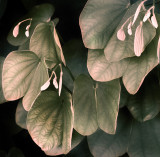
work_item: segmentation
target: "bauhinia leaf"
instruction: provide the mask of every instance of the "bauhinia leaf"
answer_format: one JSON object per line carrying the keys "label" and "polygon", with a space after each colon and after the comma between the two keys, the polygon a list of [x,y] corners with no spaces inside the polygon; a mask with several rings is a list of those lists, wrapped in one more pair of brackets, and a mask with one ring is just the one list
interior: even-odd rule
{"label": "bauhinia leaf", "polygon": [[91,76],[94,80],[104,82],[108,81],[121,77],[124,73],[125,72],[129,62],[129,59],[125,59],[117,62],[111,62],[107,61],[104,55],[104,54],[103,50],[89,50],[88,53],[88,57],[87,64],[88,70]]}
{"label": "bauhinia leaf", "polygon": [[103,49],[106,45],[110,38],[114,32],[116,28],[122,19],[127,9],[130,5],[130,1],[128,0],[120,0],[122,1],[116,0],[108,0],[106,1],[102,0],[96,1],[98,0],[88,0],[80,16],[80,24],[82,35],[83,40],[86,47],[92,49]]}
{"label": "bauhinia leaf", "polygon": [[121,111],[118,118],[118,122],[117,131],[115,135],[111,135],[107,134],[100,130],[88,137],[88,142],[91,153],[96,157],[111,157],[120,156],[124,154],[126,152],[128,152],[129,156],[132,157],[148,157],[153,156],[158,157],[160,153],[159,147],[160,143],[160,137],[159,133],[160,125],[160,115],[153,119],[143,123],[140,123],[131,118],[126,112]]}
{"label": "bauhinia leaf", "polygon": [[71,148],[71,142],[73,126],[73,117],[72,100],[71,96],[68,92],[64,91],[62,93],[60,98],[57,93],[58,92],[50,91],[43,91],[36,100],[30,111],[28,112],[27,121],[27,128],[34,142],[39,146],[40,146],[43,151],[49,151],[54,148],[58,147],[62,145],[62,149],[65,154],[69,152]]}
{"label": "bauhinia leaf", "polygon": [[22,103],[22,99],[20,99],[17,107],[15,116],[16,124],[25,129],[27,129],[26,125],[27,113],[28,113],[24,108]]}
{"label": "bauhinia leaf", "polygon": [[[2,76],[2,84],[4,95],[6,99],[12,101],[12,100],[16,100],[26,95],[23,104],[26,110],[30,109],[30,106],[31,108],[33,102],[39,93],[40,92],[40,88],[48,79],[48,73],[43,62],[39,59],[37,55],[31,51],[12,51],[6,58],[4,62]],[[26,102],[25,104],[25,100],[27,100]]]}
{"label": "bauhinia leaf", "polygon": [[114,80],[110,82],[102,83],[98,83],[98,81],[95,85],[94,83],[89,77],[84,75],[80,75],[75,81],[74,85],[73,96],[74,110],[75,112],[74,127],[78,132],[84,135],[89,135],[96,131],[98,127],[98,126],[103,130],[108,133],[113,134],[115,133],[117,120],[119,105],[120,89],[120,85],[118,80]]}

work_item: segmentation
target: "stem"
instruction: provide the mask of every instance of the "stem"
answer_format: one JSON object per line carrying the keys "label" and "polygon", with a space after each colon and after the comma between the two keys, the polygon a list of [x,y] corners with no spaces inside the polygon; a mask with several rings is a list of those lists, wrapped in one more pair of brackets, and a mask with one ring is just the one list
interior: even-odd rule
{"label": "stem", "polygon": [[65,67],[67,71],[71,77],[73,81],[73,83],[75,79],[73,75],[67,65]]}
{"label": "stem", "polygon": [[153,6],[155,6],[155,0],[153,0]]}

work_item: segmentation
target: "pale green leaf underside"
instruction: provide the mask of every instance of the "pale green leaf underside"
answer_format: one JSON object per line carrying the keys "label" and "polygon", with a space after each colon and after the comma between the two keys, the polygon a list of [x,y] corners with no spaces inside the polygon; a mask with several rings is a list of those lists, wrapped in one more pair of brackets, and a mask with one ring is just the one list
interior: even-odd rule
{"label": "pale green leaf underside", "polygon": [[[105,48],[104,52],[107,60],[111,62],[115,62],[121,60],[121,59],[135,56],[134,49],[134,41],[135,33],[136,29],[142,20],[145,14],[144,12],[141,12],[135,23],[132,28],[132,35],[130,36],[127,31],[128,23],[129,25],[130,20],[127,22],[124,28],[125,33],[126,37],[125,41],[120,41],[117,37],[117,32],[120,27],[118,27],[118,28],[113,35]],[[145,21],[147,22],[143,23],[143,28],[142,26],[143,31],[144,45],[144,49],[151,41],[155,36],[156,35],[156,31],[155,29],[149,21]],[[133,21],[133,18],[130,19]]]}
{"label": "pale green leaf underside", "polygon": [[37,66],[39,62],[39,57],[38,59],[37,55],[30,51],[13,51],[7,56],[4,62],[2,76],[2,83],[4,95],[6,99],[10,101],[19,99],[20,98],[25,95],[26,92],[28,88],[36,70]]}
{"label": "pale green leaf underside", "polygon": [[125,13],[130,5],[130,1],[128,0],[120,0],[122,1],[116,0],[105,0],[107,1],[101,0],[88,0],[80,16],[80,24],[82,35],[83,40],[86,47],[92,49],[102,49],[104,48],[120,22]]}
{"label": "pale green leaf underside", "polygon": [[57,93],[53,91],[43,91],[39,96],[34,103],[34,104],[28,114],[27,119],[27,128],[34,142],[39,146],[40,146],[43,151],[49,151],[55,147],[62,145],[63,152],[66,153],[71,149],[71,139],[73,127],[73,117],[72,100],[71,95],[67,92],[63,92],[60,98]]}
{"label": "pale green leaf underside", "polygon": [[88,76],[82,75],[80,75],[75,81],[74,86],[73,99],[75,115],[74,124],[74,128],[80,133],[84,135],[89,135],[93,133],[97,130],[98,127],[108,133],[113,134],[115,133],[117,120],[119,105],[120,86],[118,80],[114,80],[110,82],[102,83],[96,83],[96,87],[95,88],[94,83]]}
{"label": "pale green leaf underside", "polygon": [[120,116],[118,118],[118,126],[117,131],[115,135],[110,135],[105,133],[100,130],[98,131],[94,134],[88,137],[88,141],[90,150],[95,157],[111,157],[120,156],[124,154],[126,152],[128,152],[129,156],[132,157],[149,157],[153,156],[155,157],[159,157],[160,152],[159,148],[160,144],[160,137],[159,133],[160,125],[160,115],[155,118],[152,120],[142,123],[140,123],[132,119],[128,114],[125,113],[124,112],[122,116],[120,112]]}
{"label": "pale green leaf underside", "polygon": [[20,99],[18,104],[17,107],[15,116],[16,124],[25,129],[27,129],[26,124],[27,112],[24,108],[22,103],[22,99]]}
{"label": "pale green leaf underside", "polygon": [[[34,7],[31,10],[27,15],[23,17],[23,20],[28,18],[32,18],[33,19],[31,25],[30,30],[29,28],[30,36],[31,36],[37,24],[42,23],[40,22],[45,22],[53,15],[54,11],[53,5],[45,3],[47,4],[38,5]],[[16,46],[18,46],[24,44],[28,39],[25,35],[26,27],[29,23],[30,22],[25,22],[20,25],[19,35],[15,38],[13,35],[13,28],[11,29],[7,38],[8,42],[13,45]],[[18,24],[18,22],[14,25],[14,26]]]}

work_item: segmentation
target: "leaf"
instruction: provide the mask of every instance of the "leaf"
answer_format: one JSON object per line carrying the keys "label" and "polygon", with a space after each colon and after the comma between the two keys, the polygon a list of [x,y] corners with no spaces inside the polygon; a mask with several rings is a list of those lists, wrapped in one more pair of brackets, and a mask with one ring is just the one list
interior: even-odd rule
{"label": "leaf", "polygon": [[[72,149],[75,147],[81,142],[84,137],[78,133],[74,130],[73,129],[72,140],[71,145],[72,143],[71,148]],[[62,151],[62,146],[58,146],[60,147],[57,147],[45,152],[46,154],[47,155],[52,156],[61,155],[59,154],[64,154],[63,149]]]}
{"label": "leaf", "polygon": [[75,112],[74,119],[74,129],[78,132],[83,135],[89,135],[93,133],[97,130],[98,126],[97,121],[97,115],[96,106],[95,93],[94,86],[92,80],[88,77],[84,75],[81,75],[75,80],[74,85],[73,96],[74,114]]}
{"label": "leaf", "polygon": [[4,94],[2,88],[2,71],[4,60],[4,58],[2,57],[0,57],[0,104],[2,104],[6,102],[7,102],[7,101],[4,96]]}
{"label": "leaf", "polygon": [[2,84],[4,95],[6,99],[11,101],[16,100],[24,96],[25,95],[23,102],[23,104],[26,110],[28,110],[39,93],[40,92],[40,88],[48,79],[48,74],[47,70],[44,66],[44,63],[38,58],[36,54],[35,54],[31,51],[12,51],[6,58],[4,62],[2,76]]}
{"label": "leaf", "polygon": [[16,124],[20,126],[22,128],[27,129],[26,125],[27,113],[28,113],[24,108],[22,103],[22,99],[21,99],[18,104],[16,111],[15,118]]}
{"label": "leaf", "polygon": [[[31,36],[35,28],[38,24],[42,22],[46,22],[53,14],[54,13],[54,9],[52,5],[47,3],[45,4],[38,5],[32,8],[27,15],[24,16],[22,20],[29,18],[32,18],[31,26],[29,31],[30,35]],[[19,35],[15,38],[13,35],[13,29],[18,22],[14,25],[14,26],[10,31],[8,35],[7,39],[9,43],[15,46],[18,46],[24,44],[28,39],[25,35],[26,27],[29,23],[30,22],[25,22],[20,25]]]}
{"label": "leaf", "polygon": [[159,97],[160,93],[160,89],[158,83],[158,81],[154,79],[150,80],[149,80],[145,82],[144,81],[144,85],[142,85],[142,89],[136,94],[134,95],[130,95],[129,99],[128,100],[127,106],[129,110],[135,119],[141,122],[146,121],[152,119],[159,113],[160,109],[160,99]]}
{"label": "leaf", "polygon": [[106,1],[102,0],[96,1],[98,0],[88,0],[80,16],[80,24],[82,35],[83,41],[86,47],[90,49],[102,49],[104,48],[120,22],[124,15],[130,5],[130,1],[128,0],[120,0],[122,1],[116,0],[108,0]]}
{"label": "leaf", "polygon": [[[105,56],[107,60],[111,62],[115,62],[123,59],[126,58],[135,56],[134,47],[135,33],[140,22],[144,16],[144,12],[141,12],[139,15],[139,16],[135,23],[132,27],[132,35],[127,34],[128,26],[128,25],[130,22],[133,18],[132,17],[130,21],[129,19],[128,21],[124,27],[124,31],[126,32],[126,38],[124,42],[121,41],[117,39],[117,29],[106,46],[104,50]],[[156,31],[155,29],[149,21],[146,21],[143,25],[142,30],[143,28],[143,38],[144,43],[142,53],[146,47],[152,40],[155,36],[156,35]],[[119,27],[118,28],[119,30]]]}
{"label": "leaf", "polygon": [[31,109],[28,113],[27,120],[27,128],[34,142],[44,151],[49,151],[55,147],[62,145],[62,149],[65,154],[69,152],[71,148],[71,141],[73,126],[73,117],[72,100],[71,95],[67,92],[62,92],[61,97],[58,96],[57,92],[51,91],[44,91],[39,95]]}
{"label": "leaf", "polygon": [[94,156],[95,157],[113,157],[118,156],[116,157],[123,155],[127,150],[128,141],[130,134],[131,120],[132,119],[121,112],[120,113],[118,117],[118,124],[117,128],[116,133],[115,135],[111,135],[106,133],[101,130],[99,130],[95,133],[87,137],[89,146],[91,152]]}
{"label": "leaf", "polygon": [[[61,55],[63,56],[62,50],[60,48],[59,50],[60,42],[58,46],[56,42],[57,39],[58,41],[58,35],[55,40],[54,37],[54,32],[56,31],[54,27],[55,27],[53,23],[52,22],[50,23],[42,23],[38,24],[36,28],[35,29],[30,41],[30,50],[34,52],[41,58],[41,57],[45,57],[45,59],[48,59],[54,63],[55,65],[59,63],[59,60],[61,60],[65,63],[64,57],[62,58],[61,59]],[[60,53],[60,59],[59,57],[58,53],[59,55]]]}
{"label": "leaf", "polygon": [[94,134],[88,137],[88,142],[91,153],[96,157],[111,157],[120,156],[127,152],[130,157],[149,157],[151,156],[158,157],[160,153],[159,147],[160,141],[159,128],[160,130],[160,115],[153,119],[143,123],[140,123],[132,119],[129,115],[124,112],[119,113],[118,122],[118,126],[117,131],[115,135],[110,135],[105,133],[100,130],[98,131]]}
{"label": "leaf", "polygon": [[110,82],[103,83],[99,83],[97,82],[95,86],[94,83],[89,77],[84,75],[80,75],[75,81],[74,86],[73,95],[74,113],[75,111],[74,127],[80,134],[85,135],[89,135],[93,133],[97,130],[98,126],[103,130],[108,133],[112,134],[115,132],[116,128],[117,118],[119,106],[120,88],[119,82],[118,80],[114,80]]}
{"label": "leaf", "polygon": [[149,72],[155,67],[159,64],[158,63],[157,52],[156,53],[157,47],[156,48],[157,43],[156,39],[154,39],[148,46],[145,50],[141,56],[142,57],[135,57],[131,58],[130,63],[129,61],[128,67],[126,71],[123,76],[123,81],[124,85],[129,93],[131,94],[135,94],[139,89],[144,80],[144,79]]}
{"label": "leaf", "polygon": [[117,62],[111,62],[111,63],[107,61],[104,55],[103,50],[89,50],[88,53],[87,67],[89,72],[91,76],[94,80],[104,82],[112,80],[118,78],[122,76],[126,70],[129,62],[129,59],[125,59]]}

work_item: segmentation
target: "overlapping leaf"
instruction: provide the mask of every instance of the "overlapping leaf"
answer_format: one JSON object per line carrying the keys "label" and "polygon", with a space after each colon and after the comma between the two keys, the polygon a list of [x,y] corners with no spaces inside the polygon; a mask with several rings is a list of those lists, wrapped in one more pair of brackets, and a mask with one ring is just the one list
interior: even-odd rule
{"label": "overlapping leaf", "polygon": [[25,104],[23,104],[26,110],[29,110],[32,105],[33,102],[39,93],[40,92],[40,88],[48,79],[48,72],[43,62],[39,59],[37,55],[31,51],[12,51],[7,57],[4,62],[2,76],[2,83],[4,95],[6,99],[12,101],[12,100],[16,100],[22,97],[26,94],[25,100],[24,101],[28,99]]}
{"label": "overlapping leaf", "polygon": [[[37,25],[38,24],[42,22],[47,22],[47,20],[49,20],[53,14],[54,13],[54,9],[52,5],[50,4],[41,4],[43,5],[38,5],[36,6],[32,9],[31,10],[23,19],[32,18],[32,21],[30,29],[29,28],[30,36],[31,36],[34,30]],[[25,36],[26,27],[29,23],[30,22],[25,22],[20,25],[19,35],[15,38],[14,36],[13,38],[13,29],[10,30],[12,31],[10,31],[8,36],[7,39],[9,43],[15,46],[17,46],[21,45],[29,39]]]}
{"label": "overlapping leaf", "polygon": [[103,83],[99,83],[97,82],[94,86],[94,83],[89,77],[84,75],[80,75],[75,81],[73,95],[74,110],[75,112],[74,127],[78,132],[84,135],[89,135],[96,131],[98,127],[98,126],[103,130],[108,133],[113,134],[115,133],[117,120],[119,106],[120,88],[119,82],[118,80],[114,80],[110,82]]}
{"label": "overlapping leaf", "polygon": [[69,150],[70,152],[71,146],[71,141],[73,126],[73,117],[72,100],[71,95],[67,92],[66,91],[62,92],[61,97],[58,96],[57,92],[51,91],[43,91],[36,100],[33,106],[29,112],[27,118],[27,128],[34,142],[39,146],[40,146],[43,151],[49,151],[54,148],[62,145],[62,149],[64,153],[68,153]]}
{"label": "overlapping leaf", "polygon": [[159,147],[160,143],[160,137],[159,133],[160,125],[160,115],[159,115],[155,118],[152,120],[142,123],[140,123],[132,119],[128,114],[124,113],[120,113],[120,114],[118,118],[118,126],[117,131],[115,135],[111,135],[107,134],[100,130],[98,131],[94,134],[88,137],[88,141],[90,149],[92,153],[95,157],[111,157],[120,156],[124,154],[126,152],[128,152],[129,156],[132,157],[149,157],[151,156],[158,157],[160,153]]}

